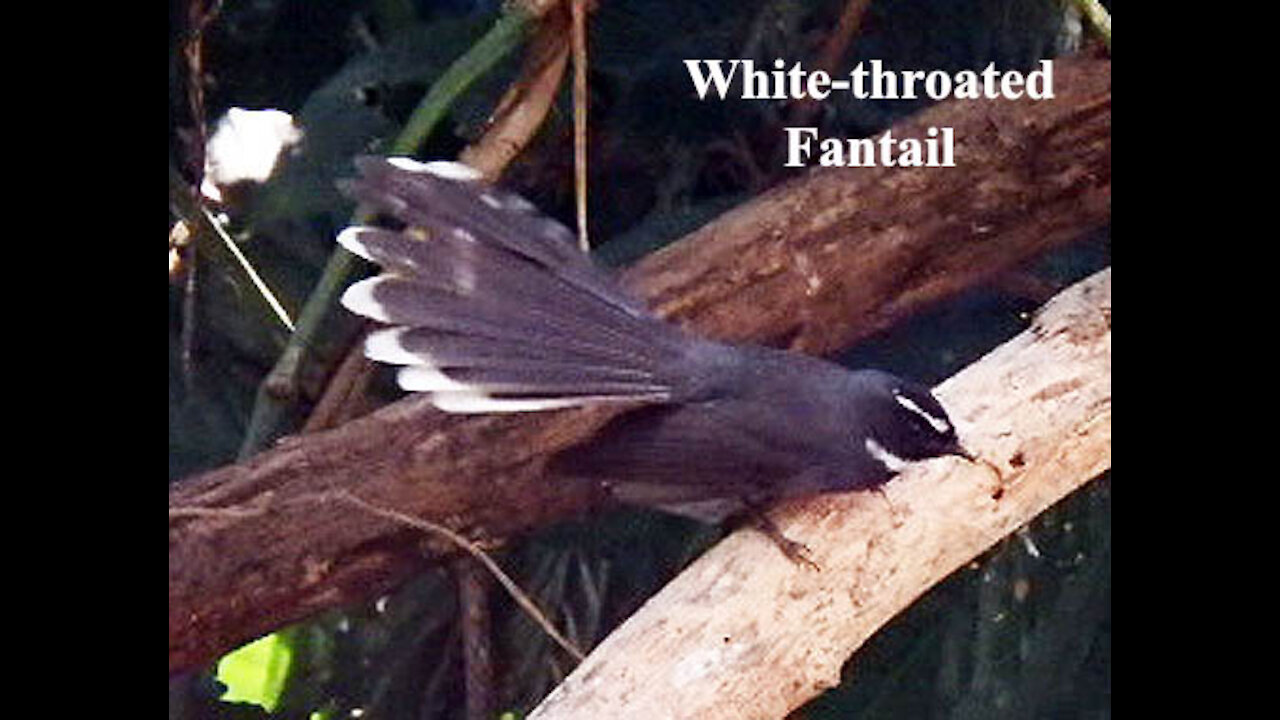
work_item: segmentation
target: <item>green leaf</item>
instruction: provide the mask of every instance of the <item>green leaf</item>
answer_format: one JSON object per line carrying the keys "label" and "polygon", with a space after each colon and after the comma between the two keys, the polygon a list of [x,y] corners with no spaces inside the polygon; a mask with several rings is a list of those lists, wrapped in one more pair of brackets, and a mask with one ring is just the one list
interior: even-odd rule
{"label": "green leaf", "polygon": [[286,639],[275,633],[252,642],[223,657],[218,664],[217,679],[229,688],[221,699],[227,702],[246,702],[256,704],[269,711],[276,709],[292,660],[292,648]]}

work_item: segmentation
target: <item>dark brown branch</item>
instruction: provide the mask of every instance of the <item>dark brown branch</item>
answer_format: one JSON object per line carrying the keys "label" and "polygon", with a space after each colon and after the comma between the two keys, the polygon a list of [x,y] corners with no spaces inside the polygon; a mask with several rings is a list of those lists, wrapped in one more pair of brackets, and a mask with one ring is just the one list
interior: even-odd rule
{"label": "dark brown branch", "polygon": [[496,709],[491,637],[491,613],[489,600],[492,581],[487,569],[472,558],[463,558],[453,563],[454,574],[458,588],[458,602],[463,646],[467,720],[489,720],[496,715]]}
{"label": "dark brown branch", "polygon": [[[939,105],[894,128],[894,135],[920,137],[930,124],[955,128],[957,168],[908,170],[815,170],[754,199],[631,269],[625,279],[666,315],[714,337],[784,344],[812,353],[830,353],[917,311],[1108,223],[1110,212],[1110,62],[1084,59],[1056,63],[1054,101],[955,102]],[[255,457],[178,483],[170,489],[170,672],[197,666],[265,632],[325,609],[383,594],[424,566],[420,533],[329,499],[331,491],[348,491],[371,503],[441,523],[479,540],[504,538],[598,507],[603,500],[591,485],[544,477],[542,468],[550,454],[585,437],[607,417],[600,411],[567,412],[536,417],[443,417],[420,398],[409,398],[330,431],[286,439]]]}

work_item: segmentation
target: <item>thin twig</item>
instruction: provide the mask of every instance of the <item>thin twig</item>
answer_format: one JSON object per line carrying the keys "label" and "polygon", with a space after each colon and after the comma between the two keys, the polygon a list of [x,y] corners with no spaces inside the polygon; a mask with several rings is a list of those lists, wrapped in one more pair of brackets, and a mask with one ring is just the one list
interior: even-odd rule
{"label": "thin twig", "polygon": [[[188,393],[194,392],[194,378],[195,368],[194,353],[197,321],[196,304],[199,287],[198,282],[198,261],[196,244],[192,243],[186,250],[188,264],[184,281],[184,290],[182,302],[182,326],[180,336],[180,351],[181,365],[184,384]],[[180,221],[186,227],[185,221]]]}
{"label": "thin twig", "polygon": [[200,209],[209,226],[223,243],[280,322],[292,333],[295,329],[294,323],[276,296],[240,249],[238,245],[230,236],[220,222],[205,206],[201,205]]}
{"label": "thin twig", "polygon": [[510,163],[531,141],[541,127],[558,94],[570,53],[569,43],[565,41],[570,20],[567,13],[555,12],[544,17],[526,47],[519,77],[512,81],[494,109],[482,136],[459,153],[458,160],[482,172],[488,180],[496,180]]}
{"label": "thin twig", "polygon": [[[815,68],[833,74],[845,55],[861,26],[862,21],[871,0],[847,0],[839,20],[824,42],[814,64]],[[788,124],[793,125],[807,124],[822,104],[809,96],[793,102],[789,110]]]}
{"label": "thin twig", "polygon": [[301,429],[303,434],[335,427],[356,415],[365,390],[374,374],[374,366],[364,355],[362,341],[358,340],[348,350]]}
{"label": "thin twig", "polygon": [[577,209],[577,222],[580,248],[585,252],[590,252],[587,224],[587,142],[586,138],[588,106],[589,102],[586,80],[587,73],[586,36],[585,20],[587,11],[587,0],[570,0],[572,23],[571,35],[573,52],[574,80],[573,86],[574,106],[575,182],[575,194]]}
{"label": "thin twig", "polygon": [[[182,48],[187,66],[187,96],[192,125],[192,141],[188,148],[188,170],[195,174],[195,181],[187,189],[199,187],[203,178],[207,137],[207,127],[205,122],[203,44],[205,32],[222,10],[222,0],[215,0],[205,5],[199,0],[191,0],[188,6],[189,35]],[[180,338],[181,367],[186,388],[191,391],[194,381],[194,346],[195,342],[198,250],[194,242],[184,250],[178,251],[186,255],[187,271],[182,309],[183,326]]]}
{"label": "thin twig", "polygon": [[326,494],[331,498],[345,502],[374,515],[443,537],[481,562],[505,589],[512,598],[547,635],[576,660],[580,662],[585,658],[585,654],[559,632],[532,600],[484,551],[471,541],[447,527],[397,511],[373,505],[343,489]]}
{"label": "thin twig", "polygon": [[189,148],[191,165],[188,169],[198,175],[192,187],[199,187],[203,176],[207,135],[205,116],[204,88],[205,84],[203,42],[206,32],[222,11],[222,0],[203,3],[199,0],[191,0],[188,7],[188,36],[183,46],[183,52],[187,65],[187,90],[189,110],[191,115],[193,138]]}
{"label": "thin twig", "polygon": [[187,222],[195,239],[192,244],[198,247],[203,243],[204,256],[221,265],[235,264],[250,280],[267,306],[292,333],[294,328],[293,323],[283,307],[219,221],[192,190],[190,184],[185,181],[174,166],[169,164],[169,195],[171,210],[178,217]]}

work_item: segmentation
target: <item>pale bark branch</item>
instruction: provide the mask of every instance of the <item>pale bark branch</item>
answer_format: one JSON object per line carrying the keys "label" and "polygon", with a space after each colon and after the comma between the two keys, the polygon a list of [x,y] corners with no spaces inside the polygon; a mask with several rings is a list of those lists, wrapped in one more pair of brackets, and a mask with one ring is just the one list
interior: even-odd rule
{"label": "pale bark branch", "polygon": [[839,684],[843,662],[877,630],[935,584],[1111,465],[1110,272],[1109,268],[1061,293],[1041,311],[1031,328],[943,383],[936,391],[959,425],[963,442],[985,462],[979,464],[951,457],[914,465],[884,488],[890,503],[872,493],[860,492],[796,501],[774,514],[785,535],[808,545],[820,571],[790,562],[754,530],[739,531],[702,556],[618,628],[530,715],[530,720],[582,720],[601,718],[779,719],[826,689]]}
{"label": "pale bark branch", "polygon": [[[754,199],[627,271],[625,279],[663,314],[710,336],[783,345],[811,353],[831,353],[918,311],[1110,223],[1110,62],[1083,58],[1056,63],[1055,100],[943,103],[894,128],[895,135],[920,137],[926,125],[955,127],[957,169],[814,170]],[[417,531],[327,499],[335,490],[452,528],[476,539],[501,539],[598,507],[603,500],[592,484],[545,477],[542,466],[557,451],[588,436],[608,415],[597,411],[567,412],[535,417],[444,417],[419,398],[409,398],[329,431],[285,439],[251,459],[176,483],[170,490],[169,597],[170,672],[197,666],[263,633],[325,609],[375,597],[403,582],[426,563]]]}

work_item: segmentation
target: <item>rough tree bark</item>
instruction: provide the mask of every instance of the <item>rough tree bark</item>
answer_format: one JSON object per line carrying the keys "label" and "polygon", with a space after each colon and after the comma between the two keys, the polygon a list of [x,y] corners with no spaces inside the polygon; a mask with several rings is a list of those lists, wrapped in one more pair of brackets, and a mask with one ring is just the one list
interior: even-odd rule
{"label": "rough tree bark", "polygon": [[846,493],[793,503],[773,515],[786,536],[810,546],[818,571],[787,560],[757,532],[739,531],[702,556],[605,639],[530,716],[530,720],[567,720],[603,718],[779,719],[824,690],[840,683],[842,664],[866,639],[929,588],[1085,482],[1111,467],[1110,268],[1061,293],[1040,312],[1031,328],[943,383],[936,391],[956,421],[964,444],[992,466],[948,457],[914,465],[884,488],[890,503],[872,493]]}
{"label": "rough tree bark", "polygon": [[[957,169],[814,170],[760,196],[630,269],[624,278],[662,313],[713,337],[771,343],[813,353],[831,352],[1110,222],[1110,62],[1081,58],[1057,63],[1054,101],[944,102],[893,128],[896,136],[920,137],[929,125],[955,128]],[[477,538],[500,539],[598,507],[602,499],[591,485],[544,477],[543,464],[556,451],[583,438],[608,417],[600,411],[563,412],[537,417],[444,417],[420,399],[410,398],[330,431],[285,439],[259,456],[176,483],[170,490],[169,636],[171,673],[191,668],[270,630],[325,609],[377,596],[399,584],[425,563],[421,533],[332,500],[334,491],[348,491],[371,503],[438,522]]]}

